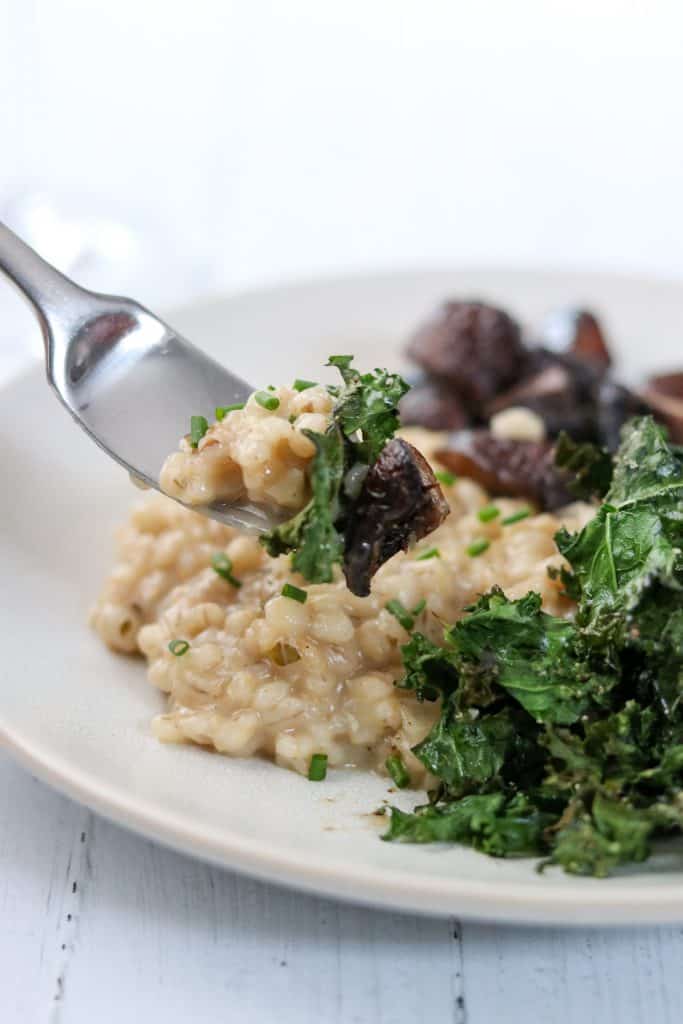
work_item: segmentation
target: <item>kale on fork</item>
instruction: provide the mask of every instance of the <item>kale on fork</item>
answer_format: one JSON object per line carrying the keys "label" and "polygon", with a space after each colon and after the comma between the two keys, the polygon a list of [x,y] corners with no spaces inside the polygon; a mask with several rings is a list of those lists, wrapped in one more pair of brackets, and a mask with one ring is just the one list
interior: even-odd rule
{"label": "kale on fork", "polygon": [[380,369],[362,375],[352,365],[352,356],[331,356],[328,364],[337,368],[342,376],[342,385],[328,387],[335,400],[331,422],[325,434],[304,431],[316,447],[310,471],[312,497],[298,514],[261,538],[270,555],[292,552],[292,567],[312,583],[332,582],[335,563],[342,563],[349,588],[361,597],[369,593],[371,575],[392,555],[437,527],[449,511],[431,467],[409,443],[393,437],[399,424],[398,403],[409,387],[399,375]]}

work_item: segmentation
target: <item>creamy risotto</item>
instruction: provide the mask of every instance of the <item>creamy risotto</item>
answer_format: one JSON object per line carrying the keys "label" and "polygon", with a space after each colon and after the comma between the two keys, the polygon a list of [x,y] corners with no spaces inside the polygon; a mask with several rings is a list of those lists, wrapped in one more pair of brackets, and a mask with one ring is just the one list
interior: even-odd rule
{"label": "creamy risotto", "polygon": [[165,493],[189,505],[203,505],[215,502],[235,502],[247,499],[255,503],[291,510],[300,509],[311,496],[307,468],[315,452],[315,445],[302,431],[307,430],[322,434],[328,426],[334,400],[325,387],[318,385],[300,391],[285,386],[252,393],[245,406],[217,411],[221,417],[193,444],[191,434],[181,440],[179,449],[167,458],[161,471],[160,486]]}
{"label": "creamy risotto", "polygon": [[[357,597],[348,590],[338,569],[333,583],[312,585],[291,571],[289,557],[270,558],[257,541],[155,494],[137,506],[118,536],[118,561],[91,616],[96,631],[113,650],[145,656],[150,682],[167,695],[167,709],[153,720],[153,731],[161,741],[200,743],[232,756],[262,755],[305,774],[315,753],[327,754],[329,766],[356,765],[384,772],[388,755],[400,753],[415,786],[428,782],[424,768],[410,751],[438,718],[438,704],[417,702],[413,694],[394,687],[402,674],[400,648],[410,636],[387,606],[392,600],[415,612],[415,626],[436,642],[466,606],[497,583],[511,599],[537,590],[547,611],[568,616],[573,607],[547,569],[564,564],[552,538],[562,523],[574,532],[593,514],[590,505],[576,503],[557,513],[535,514],[524,500],[496,499],[496,518],[477,515],[492,500],[478,484],[463,478],[443,487],[452,511],[442,526],[410,551],[396,555],[376,572],[370,597]],[[298,423],[327,415],[329,397],[321,387],[300,393],[280,388],[283,416],[262,417],[269,441],[252,432],[252,421],[262,419],[253,399],[236,419],[233,414],[206,434],[197,452],[180,451],[165,466],[186,496],[197,493],[188,466],[192,456],[202,457],[202,497],[244,493],[298,505],[306,485],[303,466],[311,455],[288,420],[294,414]],[[211,449],[228,443],[235,468],[226,475]],[[410,438],[429,457],[437,436],[422,431]],[[273,443],[279,451],[276,474],[269,460],[252,455]],[[298,591],[299,600],[282,594],[286,583]],[[206,485],[206,467],[215,469],[213,483]],[[222,552],[231,572],[220,574]]]}

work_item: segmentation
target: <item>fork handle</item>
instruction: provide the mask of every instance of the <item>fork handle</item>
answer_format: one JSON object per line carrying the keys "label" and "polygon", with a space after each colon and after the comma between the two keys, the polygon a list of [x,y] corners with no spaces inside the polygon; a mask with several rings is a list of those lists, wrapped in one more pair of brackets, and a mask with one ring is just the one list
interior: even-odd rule
{"label": "fork handle", "polygon": [[82,316],[86,302],[92,303],[92,294],[77,285],[41,257],[4,224],[0,221],[0,269],[27,299],[37,315],[44,338],[48,371],[52,362],[54,345],[57,339],[72,327]]}

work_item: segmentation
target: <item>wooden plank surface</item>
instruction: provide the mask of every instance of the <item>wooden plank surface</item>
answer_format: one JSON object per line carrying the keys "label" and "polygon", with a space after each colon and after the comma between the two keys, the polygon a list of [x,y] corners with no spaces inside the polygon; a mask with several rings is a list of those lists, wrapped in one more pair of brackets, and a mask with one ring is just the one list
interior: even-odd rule
{"label": "wooden plank surface", "polygon": [[683,928],[617,931],[510,928],[379,912],[312,897],[240,877],[167,850],[120,829],[54,793],[4,757],[0,761],[0,914],[2,919],[0,1009],[1,1024],[82,1024],[164,1020],[164,1024],[235,1021],[244,1024],[401,1024],[424,1019],[451,1024],[489,1024],[494,1021],[552,1024],[675,1024],[683,1004]]}

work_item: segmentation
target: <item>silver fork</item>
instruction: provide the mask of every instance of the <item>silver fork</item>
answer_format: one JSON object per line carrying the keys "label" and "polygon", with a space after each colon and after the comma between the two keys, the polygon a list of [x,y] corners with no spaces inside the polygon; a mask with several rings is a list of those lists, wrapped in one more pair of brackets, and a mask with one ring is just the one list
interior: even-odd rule
{"label": "silver fork", "polygon": [[[0,222],[0,269],[28,300],[39,320],[44,340],[48,382],[73,418],[95,443],[129,472],[134,480],[159,490],[159,473],[165,457],[174,450],[193,413],[212,418],[215,407],[244,402],[254,389],[196,348],[155,315],[131,299],[91,292],[79,286],[53,267]],[[231,505],[217,504],[197,509],[224,523],[261,532],[273,525],[273,519],[261,507],[248,503]]]}

